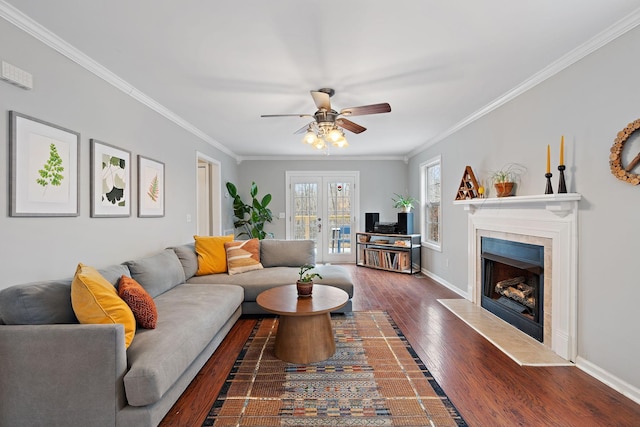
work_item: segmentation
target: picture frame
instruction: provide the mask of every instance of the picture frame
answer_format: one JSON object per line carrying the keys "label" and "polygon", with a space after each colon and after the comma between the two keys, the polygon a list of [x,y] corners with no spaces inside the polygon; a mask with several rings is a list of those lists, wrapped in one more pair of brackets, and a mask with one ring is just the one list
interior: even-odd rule
{"label": "picture frame", "polygon": [[80,133],[15,111],[9,111],[10,145],[9,143],[10,208],[9,212],[11,217],[54,217],[79,216],[80,198],[79,166],[80,156]]}
{"label": "picture frame", "polygon": [[163,217],[165,212],[165,163],[140,155],[138,157],[138,217],[142,218]]}
{"label": "picture frame", "polygon": [[90,139],[91,160],[90,169],[91,217],[129,217],[131,213],[131,152],[95,139]]}

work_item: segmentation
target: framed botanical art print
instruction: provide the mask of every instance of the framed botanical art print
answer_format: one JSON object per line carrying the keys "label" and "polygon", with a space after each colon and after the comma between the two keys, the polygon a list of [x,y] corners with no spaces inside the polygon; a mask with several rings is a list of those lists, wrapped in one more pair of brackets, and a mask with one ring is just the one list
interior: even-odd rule
{"label": "framed botanical art print", "polygon": [[10,215],[15,217],[70,216],[79,216],[79,177],[80,133],[13,111],[9,111],[10,139]]}
{"label": "framed botanical art print", "polygon": [[164,163],[138,155],[138,217],[163,217],[165,205],[164,191],[165,185],[164,170],[165,166]]}
{"label": "framed botanical art print", "polygon": [[91,217],[128,217],[131,213],[131,152],[91,138]]}

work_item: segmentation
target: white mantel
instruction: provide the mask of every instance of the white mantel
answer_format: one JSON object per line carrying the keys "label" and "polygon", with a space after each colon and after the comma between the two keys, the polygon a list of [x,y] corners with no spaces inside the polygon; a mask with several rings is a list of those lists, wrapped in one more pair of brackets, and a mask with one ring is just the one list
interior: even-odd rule
{"label": "white mantel", "polygon": [[566,360],[574,361],[577,353],[577,297],[578,203],[581,198],[579,193],[476,199],[454,201],[454,205],[461,205],[468,213],[468,300],[480,306],[480,236],[489,233],[501,233],[523,239],[550,239],[549,250],[545,247],[545,273],[550,266],[550,284],[545,278],[545,288],[551,284],[551,325],[545,324],[545,330],[551,330],[547,340],[546,332],[544,344]]}
{"label": "white mantel", "polygon": [[519,206],[535,209],[543,208],[560,216],[564,216],[578,206],[574,202],[581,200],[581,195],[576,193],[565,193],[563,194],[535,195],[531,196],[520,196],[496,198],[480,198],[465,200],[455,200],[454,204],[459,205],[463,205],[465,210],[473,212],[477,209],[485,207],[490,208],[496,208],[500,207],[515,208]]}

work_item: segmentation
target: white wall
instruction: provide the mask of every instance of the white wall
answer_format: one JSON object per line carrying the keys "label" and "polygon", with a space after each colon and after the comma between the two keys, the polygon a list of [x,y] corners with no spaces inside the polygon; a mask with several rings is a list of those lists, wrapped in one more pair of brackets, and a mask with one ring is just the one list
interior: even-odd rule
{"label": "white wall", "polygon": [[408,188],[407,181],[407,165],[402,161],[394,161],[338,160],[333,161],[321,160],[317,161],[309,160],[282,160],[258,161],[242,161],[239,167],[239,182],[234,182],[239,188],[241,195],[246,199],[252,180],[257,183],[260,197],[267,193],[271,193],[273,198],[269,207],[273,212],[276,219],[265,227],[266,231],[273,232],[276,238],[285,238],[286,221],[277,218],[279,212],[285,212],[285,171],[360,171],[360,210],[359,231],[364,231],[364,212],[380,212],[380,221],[395,222],[397,219],[397,209],[393,208],[392,198],[394,192],[402,193]]}
{"label": "white wall", "polygon": [[[546,145],[552,145],[552,163],[557,165],[560,136],[565,135],[565,157],[568,191],[582,194],[580,205],[579,224],[578,355],[585,365],[605,372],[611,381],[620,380],[637,393],[640,386],[640,322],[637,317],[640,292],[637,252],[640,223],[637,216],[640,205],[640,188],[617,180],[610,172],[608,162],[609,150],[618,131],[640,116],[640,90],[638,84],[639,56],[634,54],[640,45],[640,28],[636,28],[519,97],[412,158],[410,162],[410,180],[413,188],[418,189],[420,163],[438,154],[442,154],[443,176],[443,249],[441,253],[427,249],[423,251],[423,267],[464,291],[467,286],[467,215],[461,207],[452,205],[465,165],[471,165],[478,178],[486,178],[489,172],[508,162],[523,163],[528,169],[518,190],[518,195],[543,194],[545,186]],[[558,171],[554,170],[553,184],[557,188]]]}
{"label": "white wall", "polygon": [[[27,91],[0,80],[0,164],[4,173],[0,174],[0,187],[4,194],[0,199],[0,289],[19,283],[72,276],[78,262],[100,267],[153,253],[168,246],[192,241],[196,228],[196,150],[222,162],[222,181],[237,179],[235,160],[194,136],[50,48],[0,18],[0,59],[33,73],[34,89]],[[80,216],[56,218],[9,217],[9,164],[8,113],[10,109],[81,133],[80,171]],[[94,138],[130,151],[132,155],[133,204],[130,218],[90,218],[89,187],[90,138]],[[166,179],[166,212],[164,218],[137,218],[136,190],[138,154],[164,162]],[[232,219],[227,206],[223,210],[223,228],[232,227]],[[189,213],[193,222],[185,221]]]}

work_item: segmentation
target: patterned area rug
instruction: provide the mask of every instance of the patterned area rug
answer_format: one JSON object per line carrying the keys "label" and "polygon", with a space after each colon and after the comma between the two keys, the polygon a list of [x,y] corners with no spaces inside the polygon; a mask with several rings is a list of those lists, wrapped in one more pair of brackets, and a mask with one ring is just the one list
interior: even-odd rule
{"label": "patterned area rug", "polygon": [[277,318],[267,318],[259,321],[243,349],[203,425],[210,426],[466,426],[466,423],[416,354],[388,314],[384,312],[356,312],[331,317],[337,343],[336,355],[327,360],[306,365],[299,365],[283,362],[273,357],[273,345],[277,327]]}

